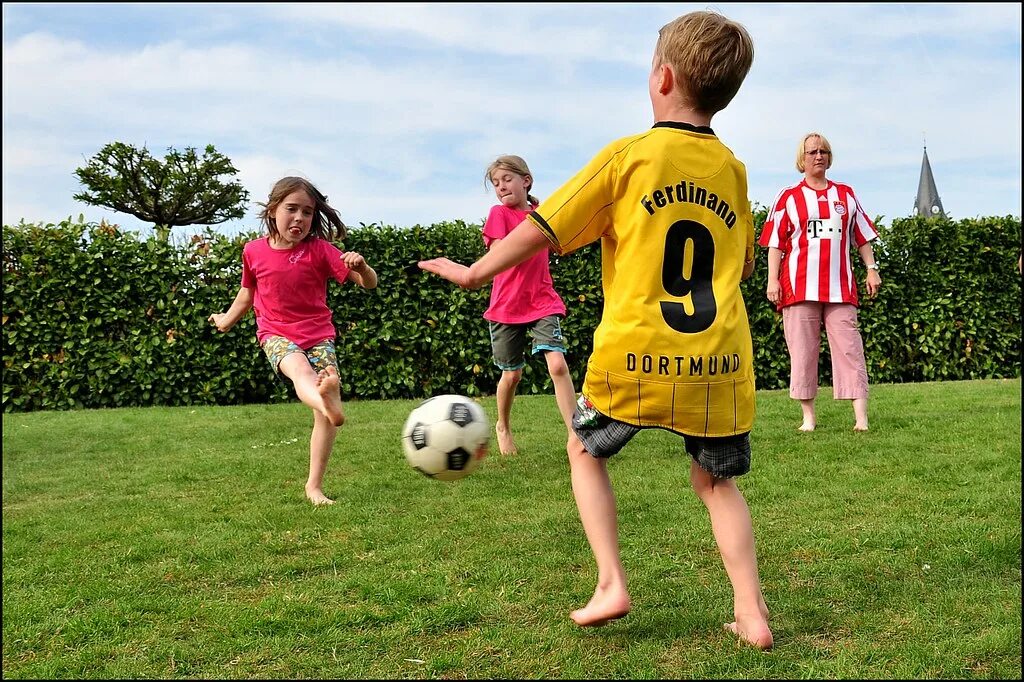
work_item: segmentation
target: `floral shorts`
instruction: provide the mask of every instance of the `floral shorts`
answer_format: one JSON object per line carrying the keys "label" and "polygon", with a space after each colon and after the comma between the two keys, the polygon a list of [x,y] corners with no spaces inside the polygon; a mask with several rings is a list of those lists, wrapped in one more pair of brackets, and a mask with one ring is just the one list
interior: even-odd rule
{"label": "floral shorts", "polygon": [[338,368],[334,340],[328,339],[320,342],[304,350],[294,343],[283,337],[277,336],[270,336],[265,339],[262,345],[263,350],[278,377],[284,380],[288,378],[280,372],[280,362],[288,355],[292,353],[301,353],[305,355],[311,367],[317,372],[326,369],[329,365]]}

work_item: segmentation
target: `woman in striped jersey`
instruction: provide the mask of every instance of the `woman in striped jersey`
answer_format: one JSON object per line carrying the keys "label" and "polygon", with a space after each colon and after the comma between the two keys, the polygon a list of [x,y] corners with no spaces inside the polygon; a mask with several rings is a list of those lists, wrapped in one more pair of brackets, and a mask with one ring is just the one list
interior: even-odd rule
{"label": "woman in striped jersey", "polygon": [[762,229],[758,244],[768,248],[768,280],[766,295],[782,314],[784,331],[791,362],[790,396],[801,403],[803,415],[800,431],[812,431],[816,428],[815,399],[818,388],[818,363],[821,328],[825,326],[832,363],[834,399],[852,401],[855,418],[854,431],[868,431],[868,381],[863,343],[858,327],[858,294],[852,266],[851,245],[855,246],[867,270],[865,287],[869,296],[875,296],[882,282],[870,242],[878,237],[877,231],[848,185],[827,179],[826,172],[833,163],[832,147],[824,136],[813,132],[804,135],[797,148],[796,167],[805,177],[797,184],[782,190],[774,202]]}

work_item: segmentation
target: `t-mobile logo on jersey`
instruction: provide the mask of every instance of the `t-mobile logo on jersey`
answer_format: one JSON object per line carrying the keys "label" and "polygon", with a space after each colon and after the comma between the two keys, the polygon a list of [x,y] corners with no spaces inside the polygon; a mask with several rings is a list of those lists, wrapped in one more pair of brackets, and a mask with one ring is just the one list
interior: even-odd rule
{"label": "t-mobile logo on jersey", "polygon": [[841,236],[842,230],[841,221],[835,216],[827,218],[809,218],[807,221],[807,233],[809,238],[814,239],[826,239],[837,238]]}

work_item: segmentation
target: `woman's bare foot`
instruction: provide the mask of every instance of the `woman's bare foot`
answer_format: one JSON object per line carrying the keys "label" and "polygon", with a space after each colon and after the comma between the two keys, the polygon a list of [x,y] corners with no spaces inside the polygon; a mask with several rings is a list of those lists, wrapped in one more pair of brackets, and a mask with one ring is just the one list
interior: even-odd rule
{"label": "woman's bare foot", "polygon": [[329,498],[318,488],[311,488],[307,486],[305,491],[307,497],[314,506],[333,505],[335,501]]}
{"label": "woman's bare foot", "polygon": [[572,611],[569,616],[576,624],[582,627],[593,627],[605,625],[610,621],[621,618],[627,615],[631,609],[631,603],[627,592],[622,588],[607,588],[603,589],[599,587],[585,607]]}
{"label": "woman's bare foot", "polygon": [[518,449],[510,430],[496,426],[496,433],[498,441],[499,450],[502,455],[514,455],[518,453]]}
{"label": "woman's bare foot", "polygon": [[317,387],[319,393],[323,399],[324,405],[324,414],[334,426],[342,426],[345,420],[340,393],[340,380],[336,369],[332,366],[328,366],[325,370],[321,370],[318,374]]}

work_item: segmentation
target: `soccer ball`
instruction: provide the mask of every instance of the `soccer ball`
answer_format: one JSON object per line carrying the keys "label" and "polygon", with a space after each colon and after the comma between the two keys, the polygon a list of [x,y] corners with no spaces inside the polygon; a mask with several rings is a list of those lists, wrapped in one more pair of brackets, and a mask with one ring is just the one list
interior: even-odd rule
{"label": "soccer ball", "polygon": [[475,470],[489,440],[490,428],[486,413],[478,403],[464,396],[448,394],[432,397],[421,403],[411,411],[402,431],[402,442],[407,461],[414,469],[431,478],[448,481],[464,478]]}

